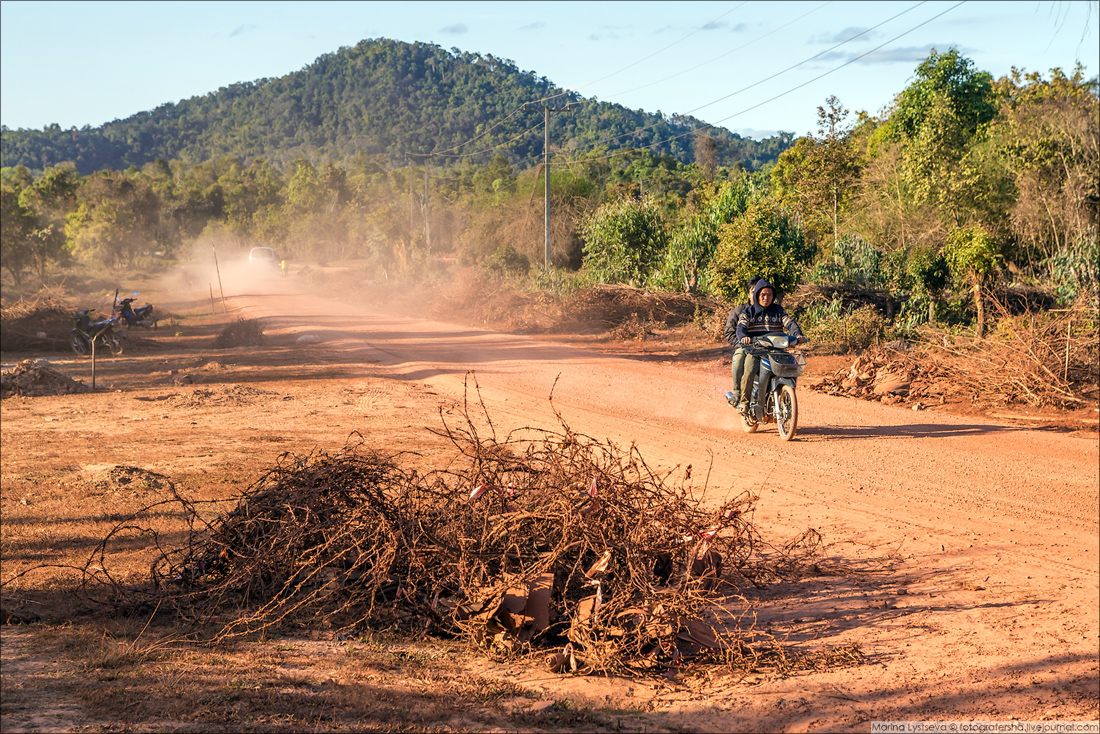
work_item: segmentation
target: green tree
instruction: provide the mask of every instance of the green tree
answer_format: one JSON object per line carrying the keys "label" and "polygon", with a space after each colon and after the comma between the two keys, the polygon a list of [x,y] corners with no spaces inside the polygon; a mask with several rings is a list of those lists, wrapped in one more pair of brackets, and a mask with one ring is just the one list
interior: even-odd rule
{"label": "green tree", "polygon": [[109,172],[103,172],[90,177],[77,193],[78,207],[66,217],[65,233],[75,254],[90,263],[99,263],[117,268],[134,263],[135,257],[149,252],[155,244],[160,214],[160,202],[147,179]]}
{"label": "green tree", "polygon": [[20,201],[20,193],[17,187],[6,179],[0,187],[0,253],[3,266],[9,273],[17,285],[21,285],[24,271],[33,260],[34,241],[33,236],[36,225],[36,219],[33,213],[24,208]]}
{"label": "green tree", "polygon": [[667,236],[660,208],[653,197],[634,198],[621,197],[602,206],[581,223],[580,232],[584,245],[584,266],[601,283],[629,283],[636,286],[642,285],[667,246]]}
{"label": "green tree", "polygon": [[824,107],[818,107],[818,136],[801,138],[792,147],[781,154],[771,174],[775,194],[783,204],[800,215],[804,229],[808,230],[814,240],[818,241],[825,232],[831,232],[834,244],[840,239],[839,222],[841,213],[847,204],[860,172],[859,155],[851,140],[852,127],[846,120],[849,113],[835,96],[829,96]]}
{"label": "green tree", "polygon": [[656,281],[657,285],[669,289],[695,293],[702,279],[704,292],[708,289],[706,283],[709,264],[718,245],[720,228],[742,214],[757,195],[754,187],[744,176],[736,180],[723,183],[714,197],[702,204],[701,208],[682,225],[673,230]]}
{"label": "green tree", "polygon": [[957,283],[969,285],[972,291],[976,314],[976,333],[979,338],[984,337],[985,322],[984,301],[982,289],[987,279],[994,271],[1001,258],[997,244],[985,229],[979,226],[952,229],[948,237],[948,243],[944,255],[948,266]]}
{"label": "green tree", "polygon": [[790,292],[800,281],[805,268],[813,258],[814,249],[807,245],[801,229],[783,212],[774,200],[764,199],[750,204],[744,214],[720,228],[718,248],[710,265],[710,283],[716,291],[729,300],[737,300],[742,297],[744,285],[753,274],[760,274],[784,291]]}
{"label": "green tree", "polygon": [[76,195],[82,179],[70,165],[61,165],[46,170],[32,185],[23,189],[20,195],[22,206],[36,217],[36,225],[32,234],[33,245],[32,254],[35,271],[40,279],[45,280],[48,268],[52,263],[65,259],[65,217],[75,208]]}
{"label": "green tree", "polygon": [[959,226],[972,203],[975,174],[972,161],[967,161],[971,146],[979,138],[996,113],[991,74],[976,69],[972,61],[952,48],[941,55],[934,48],[916,70],[915,80],[897,96],[889,123],[891,134],[903,144],[904,175],[918,202],[929,201],[955,226]]}
{"label": "green tree", "polygon": [[1053,256],[1075,241],[1096,237],[1100,216],[1100,103],[1095,81],[1086,81],[1083,68],[1079,65],[1068,78],[1060,69],[1052,69],[1048,81],[1037,73],[1024,74],[1014,69],[1011,75],[997,81],[997,91],[1001,101],[1000,112],[989,132],[997,155],[997,163],[1004,168],[1015,190],[1010,213],[1012,230],[1035,260]]}

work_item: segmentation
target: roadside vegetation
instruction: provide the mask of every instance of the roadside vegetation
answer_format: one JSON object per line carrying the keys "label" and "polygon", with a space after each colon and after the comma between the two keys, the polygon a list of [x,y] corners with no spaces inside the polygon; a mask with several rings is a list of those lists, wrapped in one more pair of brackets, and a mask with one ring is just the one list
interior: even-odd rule
{"label": "roadside vegetation", "polygon": [[[391,151],[325,154],[322,146],[279,166],[278,157],[216,157],[193,165],[185,157],[81,175],[73,161],[35,170],[19,165],[2,169],[4,300],[76,277],[110,279],[123,272],[155,272],[218,254],[241,258],[252,245],[270,246],[296,266],[351,262],[362,283],[439,283],[456,267],[473,267],[519,291],[563,296],[599,285],[620,285],[707,301],[709,331],[728,305],[745,300],[744,283],[753,273],[768,276],[786,295],[785,304],[822,348],[848,350],[935,333],[1000,338],[1013,331],[995,326],[1002,316],[1089,304],[1075,328],[1094,334],[1100,246],[1100,110],[1096,77],[1086,80],[1083,69],[1023,72],[995,80],[954,49],[929,54],[891,105],[879,113],[851,112],[833,96],[819,107],[817,132],[752,152],[699,125],[674,150],[610,149],[570,122],[573,138],[555,141],[548,170],[521,150],[503,147],[490,159],[421,156],[396,164]],[[550,185],[549,263],[544,228],[543,187]],[[481,59],[449,58],[447,63],[497,73]]]}

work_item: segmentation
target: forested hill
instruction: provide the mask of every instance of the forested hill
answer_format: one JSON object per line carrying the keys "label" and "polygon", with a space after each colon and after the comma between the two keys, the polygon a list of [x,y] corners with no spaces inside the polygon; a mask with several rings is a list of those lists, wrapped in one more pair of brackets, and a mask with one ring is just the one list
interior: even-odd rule
{"label": "forested hill", "polygon": [[[546,79],[493,56],[445,50],[437,45],[372,39],[321,57],[307,68],[280,78],[247,82],[92,128],[62,130],[57,124],[42,130],[2,130],[2,165],[40,170],[71,160],[82,174],[105,169],[119,170],[161,159],[197,163],[218,157],[263,158],[280,165],[300,157],[310,161],[345,161],[359,152],[384,156],[391,165],[405,165],[405,155],[447,151],[485,132],[485,136],[455,151],[481,163],[502,152],[519,167],[532,165],[542,153],[542,102],[508,116],[522,104],[561,94],[547,103],[557,109],[573,103],[568,113],[553,115],[551,148],[575,155],[604,146],[611,150],[654,145],[655,152],[668,154],[685,163],[694,159],[694,130],[706,125],[695,118],[646,113],[564,92]],[[722,130],[710,130],[718,145],[718,165],[739,161],[749,170],[774,160],[791,141],[791,134],[756,142]],[[505,148],[481,153],[502,143]]]}

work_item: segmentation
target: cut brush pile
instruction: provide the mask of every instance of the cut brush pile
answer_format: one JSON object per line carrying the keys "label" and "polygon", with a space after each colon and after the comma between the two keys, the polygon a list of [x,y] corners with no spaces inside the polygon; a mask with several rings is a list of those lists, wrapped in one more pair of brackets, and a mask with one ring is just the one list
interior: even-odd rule
{"label": "cut brush pile", "polygon": [[787,660],[768,635],[755,633],[738,589],[793,574],[817,554],[820,538],[812,530],[785,548],[765,547],[750,520],[755,498],[747,493],[708,511],[693,494],[688,467],[674,487],[644,463],[639,453],[571,432],[528,429],[500,441],[480,436],[467,412],[464,426],[442,429],[458,451],[448,467],[423,474],[399,467],[397,459],[347,446],[340,454],[286,458],[246,491],[233,509],[206,524],[199,507],[180,499],[193,526],[185,545],[158,553],[152,564],[152,584],[123,585],[107,574],[113,545],[126,546],[129,536],[151,532],[141,526],[142,512],[118,526],[85,568],[85,586],[106,583],[118,599],[160,605],[194,621],[219,619],[221,640],[271,629],[326,628],[336,633],[375,628],[470,639],[495,656],[542,651],[552,671],[674,675],[687,659],[737,668],[753,667],[762,655]]}

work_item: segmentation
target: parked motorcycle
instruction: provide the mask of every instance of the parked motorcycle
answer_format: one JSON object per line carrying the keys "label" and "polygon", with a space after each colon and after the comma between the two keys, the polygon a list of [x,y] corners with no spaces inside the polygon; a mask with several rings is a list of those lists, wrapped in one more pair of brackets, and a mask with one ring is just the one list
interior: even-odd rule
{"label": "parked motorcycle", "polygon": [[783,333],[772,333],[755,337],[747,350],[758,358],[759,362],[756,380],[753,384],[747,410],[740,414],[744,432],[753,433],[764,423],[776,422],[781,440],[788,441],[796,434],[798,419],[798,406],[796,392],[796,380],[803,372],[806,362],[803,354],[786,351],[798,344],[797,338]]}
{"label": "parked motorcycle", "polygon": [[100,347],[107,347],[113,354],[117,355],[123,353],[123,346],[114,330],[119,324],[119,319],[115,317],[93,322],[91,314],[95,309],[85,309],[75,312],[74,317],[74,326],[72,330],[71,346],[75,353],[81,355],[90,353],[94,339]]}
{"label": "parked motorcycle", "polygon": [[134,293],[132,297],[119,300],[116,290],[114,310],[118,311],[120,317],[128,329],[137,326],[156,329],[158,325],[158,319],[153,316],[153,304],[148,304],[135,310],[132,305],[139,293]]}

